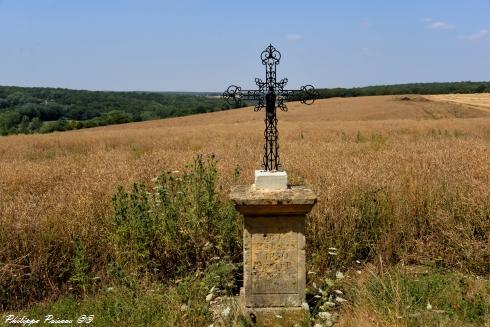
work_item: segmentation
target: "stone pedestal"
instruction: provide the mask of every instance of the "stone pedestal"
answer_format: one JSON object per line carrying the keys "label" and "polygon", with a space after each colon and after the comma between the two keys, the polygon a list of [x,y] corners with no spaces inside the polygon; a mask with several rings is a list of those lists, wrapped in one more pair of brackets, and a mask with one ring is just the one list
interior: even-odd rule
{"label": "stone pedestal", "polygon": [[307,312],[302,305],[305,300],[306,274],[305,269],[305,218],[316,202],[316,195],[309,189],[302,186],[295,186],[280,190],[259,190],[253,186],[237,186],[232,189],[230,197],[238,211],[244,216],[244,286],[241,292],[242,309],[244,314],[261,325],[288,325],[293,321],[301,321]]}

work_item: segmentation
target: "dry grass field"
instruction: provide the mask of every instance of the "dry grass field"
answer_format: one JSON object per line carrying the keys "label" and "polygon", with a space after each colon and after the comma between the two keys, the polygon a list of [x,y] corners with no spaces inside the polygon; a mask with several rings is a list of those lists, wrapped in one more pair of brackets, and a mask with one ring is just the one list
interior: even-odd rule
{"label": "dry grass field", "polygon": [[[416,97],[385,96],[318,100],[312,107],[291,102],[288,113],[279,112],[280,151],[282,163],[292,183],[306,183],[317,193],[319,200],[309,219],[309,266],[316,271],[328,271],[330,266],[349,268],[349,264],[357,259],[374,262],[438,265],[467,273],[490,276],[490,123],[489,96],[455,96]],[[253,170],[259,168],[262,152],[264,113],[244,108],[235,110],[169,119],[42,135],[23,135],[0,137],[0,286],[13,288],[15,294],[24,294],[35,285],[46,290],[46,294],[62,292],[63,286],[58,284],[53,272],[62,273],[74,235],[79,236],[95,256],[91,264],[94,271],[103,270],[109,249],[104,245],[104,225],[112,211],[111,199],[117,185],[129,185],[135,181],[149,181],[163,171],[183,170],[196,153],[214,153],[218,160],[221,192],[226,197],[235,167],[239,166],[242,173],[238,182],[251,183]],[[376,320],[379,313],[363,309],[350,317]],[[337,247],[338,259],[326,255],[328,247]]]}
{"label": "dry grass field", "polygon": [[490,110],[490,93],[481,93],[479,94],[459,94],[437,95],[433,95],[427,96],[428,98],[436,101],[440,101],[456,103],[468,105],[485,110]]}

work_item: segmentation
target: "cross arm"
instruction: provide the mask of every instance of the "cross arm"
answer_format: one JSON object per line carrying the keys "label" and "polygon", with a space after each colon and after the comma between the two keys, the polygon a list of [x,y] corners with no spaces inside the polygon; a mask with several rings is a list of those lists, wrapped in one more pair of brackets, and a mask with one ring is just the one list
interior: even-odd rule
{"label": "cross arm", "polygon": [[281,90],[279,94],[283,99],[285,101],[299,101],[306,105],[310,105],[319,97],[318,93],[312,85],[306,85],[297,90]]}
{"label": "cross arm", "polygon": [[222,96],[227,103],[231,105],[237,105],[241,104],[242,100],[250,100],[255,102],[255,111],[257,111],[264,107],[265,107],[265,94],[261,88],[257,90],[244,90],[240,87],[235,85],[230,85],[227,89]]}
{"label": "cross arm", "polygon": [[288,101],[299,101],[304,104],[311,105],[318,97],[318,93],[312,85],[306,85],[297,90],[284,90],[283,88],[279,87],[277,102],[277,107],[283,111],[289,111],[285,102]]}

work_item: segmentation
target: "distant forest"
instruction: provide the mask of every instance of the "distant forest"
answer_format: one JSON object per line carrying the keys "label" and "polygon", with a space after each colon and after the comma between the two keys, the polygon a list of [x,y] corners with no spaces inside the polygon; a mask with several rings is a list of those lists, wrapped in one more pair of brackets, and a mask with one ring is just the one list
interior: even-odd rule
{"label": "distant forest", "polygon": [[319,89],[319,98],[344,97],[369,96],[382,95],[424,94],[434,94],[467,93],[481,93],[490,92],[490,82],[473,82],[468,81],[464,82],[446,82],[397,84],[393,85],[386,85],[372,86],[353,88],[341,88]]}
{"label": "distant forest", "polygon": [[[157,119],[232,109],[228,104],[218,97],[221,93],[169,92],[120,92],[73,90],[57,88],[48,88],[4,86],[0,86],[0,135],[16,134],[45,133],[140,121]],[[318,89],[319,98],[368,96],[375,95],[422,94],[471,93],[490,92],[490,82],[454,82],[452,83],[421,83],[345,88]]]}
{"label": "distant forest", "polygon": [[219,97],[211,97],[204,93],[200,94],[192,93],[187,94],[148,92],[116,92],[73,90],[57,88],[41,88],[0,86],[0,135],[23,133],[45,133],[109,125],[179,116],[223,110],[231,108]]}

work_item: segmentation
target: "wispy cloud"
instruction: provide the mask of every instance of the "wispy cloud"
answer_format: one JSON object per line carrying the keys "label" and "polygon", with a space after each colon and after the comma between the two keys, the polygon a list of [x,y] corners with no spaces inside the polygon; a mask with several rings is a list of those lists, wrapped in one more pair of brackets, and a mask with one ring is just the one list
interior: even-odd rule
{"label": "wispy cloud", "polygon": [[294,33],[292,34],[288,34],[287,37],[288,41],[292,41],[292,42],[300,40],[303,38],[301,34]]}
{"label": "wispy cloud", "polygon": [[477,41],[486,38],[490,33],[490,31],[486,29],[481,29],[481,30],[475,33],[462,37],[464,40],[471,41]]}
{"label": "wispy cloud", "polygon": [[428,27],[435,30],[451,30],[456,28],[455,26],[446,22],[442,21],[438,21],[431,18],[423,18],[422,21],[423,22],[429,25],[428,26]]}
{"label": "wispy cloud", "polygon": [[455,29],[455,26],[443,21],[432,21],[430,25],[431,28],[437,30],[450,30]]}

